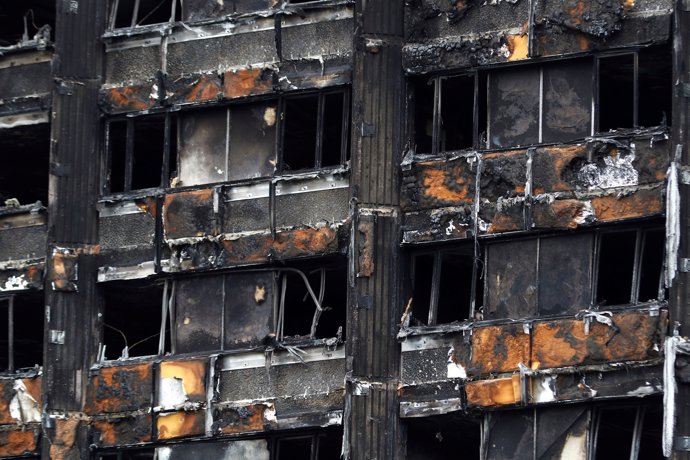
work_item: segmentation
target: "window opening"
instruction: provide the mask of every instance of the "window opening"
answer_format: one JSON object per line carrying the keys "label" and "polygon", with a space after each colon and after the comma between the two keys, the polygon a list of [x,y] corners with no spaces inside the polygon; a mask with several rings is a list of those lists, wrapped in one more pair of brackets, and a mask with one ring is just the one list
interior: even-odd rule
{"label": "window opening", "polygon": [[670,125],[673,89],[672,88],[672,63],[671,48],[667,46],[656,46],[643,49],[638,52],[638,81],[639,89],[638,96],[637,125],[642,126]]}
{"label": "window opening", "polygon": [[2,12],[0,15],[0,47],[12,46],[21,42],[25,43],[42,34],[48,39],[50,38],[50,31],[54,30],[55,20],[55,2],[51,0],[26,0],[18,2],[13,2],[5,1],[2,5]]}
{"label": "window opening", "polygon": [[346,100],[346,95],[343,91],[330,93],[290,97],[284,99],[282,113],[282,148],[281,171],[294,171],[340,165],[345,162],[347,153],[346,130],[349,104]]}
{"label": "window opening", "polygon": [[662,279],[662,274],[665,240],[665,235],[662,229],[648,230],[643,234],[642,253],[640,262],[639,279],[639,288],[638,301],[643,302],[652,300],[665,298]]}
{"label": "window opening", "polygon": [[171,114],[160,117],[152,117],[132,118],[125,120],[113,120],[108,123],[107,139],[110,162],[110,168],[107,186],[108,190],[112,193],[167,186],[170,178],[170,171],[176,170],[176,155],[175,157],[177,133],[176,120]]}
{"label": "window opening", "polygon": [[174,302],[174,291],[173,284],[169,282],[156,282],[133,280],[102,283],[101,288],[104,309],[103,322],[103,348],[101,352],[101,359],[114,359],[155,355],[173,352],[170,331],[170,323],[174,321],[170,304]]}
{"label": "window opening", "polygon": [[0,170],[0,207],[4,206],[6,200],[15,198],[20,204],[32,204],[39,200],[43,205],[48,205],[48,186],[50,139],[50,124],[41,124],[5,129],[0,129],[0,150],[3,154],[3,166]]}
{"label": "window opening", "polygon": [[24,368],[31,368],[42,364],[43,350],[43,292],[33,292],[12,295],[5,297],[0,297],[0,371],[13,371]]}
{"label": "window opening", "polygon": [[467,149],[479,144],[478,137],[483,130],[483,121],[479,116],[485,113],[483,99],[479,94],[485,95],[485,80],[474,73],[450,77],[436,77],[429,80],[425,79],[417,80],[415,84],[415,141],[417,153],[431,153],[436,154],[440,152]]}
{"label": "window opening", "polygon": [[180,0],[112,0],[110,23],[111,28],[127,28],[162,23],[173,22],[179,19],[180,6],[178,4]]}
{"label": "window opening", "polygon": [[406,423],[407,439],[407,452],[406,459],[411,460],[438,460],[458,457],[458,446],[462,446],[462,459],[480,459],[481,424],[477,421],[451,415],[411,418]]}
{"label": "window opening", "polygon": [[477,268],[481,261],[474,262],[473,248],[469,247],[458,250],[438,250],[432,253],[424,253],[413,255],[412,260],[411,273],[413,290],[412,295],[412,316],[416,323],[423,325],[432,325],[467,320],[472,318],[474,311],[478,311],[481,306],[482,296],[480,292]]}
{"label": "window opening", "polygon": [[637,231],[626,231],[622,232],[610,232],[599,234],[596,304],[600,306],[626,304],[631,303],[632,299],[633,276],[636,258]]}
{"label": "window opening", "polygon": [[475,107],[475,75],[464,75],[456,77],[441,78],[440,117],[439,127],[440,133],[440,151],[449,151],[470,148],[474,145]]}
{"label": "window opening", "polygon": [[325,266],[309,270],[287,269],[281,269],[280,282],[280,298],[278,324],[279,339],[291,337],[324,337],[345,336],[346,292],[346,267]]}
{"label": "window opening", "polygon": [[635,72],[637,59],[634,53],[615,56],[603,56],[598,59],[598,132],[605,132],[619,128],[631,128],[636,125],[636,84]]}
{"label": "window opening", "polygon": [[594,431],[592,448],[594,459],[618,460],[657,459],[663,459],[661,447],[661,436],[663,409],[660,405],[620,406],[604,406],[596,408],[593,427]]}

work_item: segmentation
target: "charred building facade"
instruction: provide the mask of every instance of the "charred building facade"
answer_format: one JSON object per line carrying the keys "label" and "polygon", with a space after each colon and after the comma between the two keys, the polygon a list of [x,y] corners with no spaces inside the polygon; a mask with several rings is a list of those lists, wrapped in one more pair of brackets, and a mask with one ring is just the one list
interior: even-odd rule
{"label": "charred building facade", "polygon": [[202,458],[280,460],[367,459],[690,459],[690,311],[688,307],[690,164],[690,4],[685,0],[355,0],[30,0],[0,5],[0,457],[109,460]]}

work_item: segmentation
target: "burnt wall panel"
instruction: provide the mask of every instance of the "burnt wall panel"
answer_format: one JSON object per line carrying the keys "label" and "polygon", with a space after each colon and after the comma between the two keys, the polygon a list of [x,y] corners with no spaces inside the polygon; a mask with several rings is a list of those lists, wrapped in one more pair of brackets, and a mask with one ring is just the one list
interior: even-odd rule
{"label": "burnt wall panel", "polygon": [[164,205],[163,219],[165,236],[168,239],[211,235],[216,233],[215,213],[213,211],[213,189],[199,190],[166,195]]}
{"label": "burnt wall panel", "polygon": [[103,249],[114,249],[128,246],[139,245],[151,245],[154,243],[155,229],[155,222],[153,216],[146,213],[143,212],[139,213],[102,217],[99,220],[99,243]]}
{"label": "burnt wall panel", "polygon": [[248,33],[240,33],[219,38],[173,43],[168,46],[167,67],[167,72],[171,75],[193,74],[202,71],[209,71],[219,69],[223,70],[236,66],[244,66],[255,63],[270,62],[277,60],[275,49],[274,30],[265,30]]}
{"label": "burnt wall panel", "polygon": [[149,414],[138,414],[132,416],[99,420],[93,421],[94,436],[94,440],[97,445],[104,447],[150,442],[152,438],[151,428],[152,424],[152,416]]}
{"label": "burnt wall panel", "polygon": [[86,413],[93,414],[107,412],[116,412],[131,411],[150,408],[152,401],[153,383],[152,364],[138,364],[105,368],[97,370],[91,378],[87,396]]}
{"label": "burnt wall panel", "polygon": [[447,366],[449,347],[423,350],[410,351],[402,354],[401,363],[401,381],[406,385],[417,385],[426,382],[431,382],[444,380],[448,377]]}
{"label": "burnt wall panel", "polygon": [[0,68],[0,100],[24,96],[46,93],[50,93],[53,87],[51,73],[51,62],[42,62],[34,64],[15,66]]}
{"label": "burnt wall panel", "polygon": [[276,197],[276,227],[285,227],[297,225],[313,225],[319,222],[338,222],[346,219],[348,212],[349,188],[338,188],[338,189],[315,192],[288,194]]}
{"label": "burnt wall panel", "polygon": [[108,52],[106,56],[106,84],[114,84],[126,82],[137,82],[146,81],[155,77],[157,72],[160,68],[160,48],[157,46],[144,46],[124,49]]}
{"label": "burnt wall panel", "polygon": [[38,225],[7,229],[0,229],[0,261],[5,261],[15,259],[28,259],[40,257],[44,257],[46,253],[47,232],[45,225]]}
{"label": "burnt wall panel", "polygon": [[302,395],[306,396],[336,392],[340,394],[344,385],[345,362],[342,358],[322,361],[310,361],[305,364],[279,365],[269,366],[268,373],[265,367],[260,367],[240,370],[224,371],[220,378],[219,397],[222,402],[282,397],[280,396]]}
{"label": "burnt wall panel", "polygon": [[428,0],[405,3],[405,35],[409,41],[421,41],[425,39],[486,33],[509,29],[522,28],[529,18],[528,3],[524,1],[485,3],[468,1],[451,3],[441,0]]}
{"label": "burnt wall panel", "polygon": [[353,23],[351,19],[332,21],[324,21],[300,26],[282,27],[282,53],[285,58],[295,59],[325,55],[341,55],[351,53]]}
{"label": "burnt wall panel", "polygon": [[226,201],[224,209],[223,232],[228,233],[234,233],[258,230],[270,229],[269,198],[265,198],[260,198]]}

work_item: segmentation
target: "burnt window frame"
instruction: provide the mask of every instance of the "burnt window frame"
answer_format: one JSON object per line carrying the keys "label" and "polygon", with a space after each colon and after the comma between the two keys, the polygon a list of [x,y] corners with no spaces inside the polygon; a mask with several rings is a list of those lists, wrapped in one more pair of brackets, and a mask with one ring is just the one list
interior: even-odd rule
{"label": "burnt window frame", "polygon": [[[406,299],[412,299],[412,312],[420,310],[420,306],[415,304],[416,266],[418,257],[433,257],[433,270],[431,275],[429,304],[424,306],[422,310],[428,310],[428,317],[424,320],[411,314],[413,318],[420,322],[419,327],[431,327],[443,324],[453,324],[448,322],[438,323],[439,296],[441,285],[441,267],[444,255],[463,253],[467,257],[472,257],[474,261],[468,318],[459,322],[490,321],[504,321],[512,319],[505,317],[487,318],[490,298],[488,278],[491,273],[491,245],[533,240],[536,247],[535,313],[527,316],[536,318],[571,317],[576,313],[565,310],[559,313],[545,313],[539,297],[539,290],[541,289],[539,255],[542,240],[560,238],[570,235],[591,235],[591,252],[588,256],[589,260],[589,275],[590,279],[588,301],[581,309],[606,310],[624,310],[662,302],[668,297],[663,281],[664,274],[663,253],[661,258],[662,262],[659,272],[657,295],[652,299],[640,299],[642,268],[648,235],[655,232],[663,232],[663,226],[653,221],[632,226],[622,226],[588,229],[580,232],[560,233],[550,233],[528,236],[477,241],[473,243],[462,243],[427,249],[419,248],[410,250],[408,257],[409,294]],[[635,231],[635,243],[630,295],[628,302],[612,304],[600,304],[598,298],[599,270],[602,241],[605,236]]]}
{"label": "burnt window frame", "polygon": [[167,24],[175,22],[179,20],[181,13],[181,4],[179,9],[178,4],[181,0],[161,0],[159,6],[155,7],[149,15],[159,8],[163,6],[164,3],[169,2],[170,4],[170,16],[168,21],[146,24],[138,24],[138,22],[146,19],[146,16],[142,19],[139,18],[139,11],[141,4],[141,0],[129,0],[134,2],[130,14],[131,20],[128,26],[117,26],[117,20],[120,6],[125,7],[119,3],[123,3],[127,0],[110,0],[108,4],[108,24],[107,29],[110,30],[136,28],[156,25],[161,24]]}
{"label": "burnt window frame", "polygon": [[[138,193],[145,190],[168,189],[178,189],[188,187],[197,187],[216,184],[238,184],[287,175],[333,170],[345,167],[350,160],[351,112],[351,88],[347,85],[324,90],[306,91],[295,94],[283,94],[256,98],[220,105],[213,105],[181,111],[162,111],[154,113],[137,113],[124,116],[114,116],[105,120],[104,127],[103,148],[105,159],[101,175],[101,196]],[[229,159],[229,113],[235,108],[241,107],[246,108],[256,104],[262,104],[274,100],[276,107],[276,127],[272,153],[275,157],[276,163],[274,170],[269,174],[250,178],[228,179],[189,185],[183,184],[176,186],[171,182],[180,176],[181,161],[180,152],[182,141],[182,119],[195,113],[203,113],[206,108],[222,109],[226,116],[226,143],[225,174],[227,179]],[[340,122],[340,163],[332,165],[322,166],[323,152],[323,142],[317,141],[313,167],[303,168],[296,170],[286,170],[283,163],[285,101],[314,96],[318,97],[317,132],[318,139],[322,140],[324,136],[324,102],[327,96],[341,93],[343,105]],[[134,134],[135,124],[147,122],[162,117],[164,125],[162,159],[159,186],[133,189],[134,148],[135,144]],[[111,124],[126,123],[124,168],[121,191],[113,191],[114,162],[112,131]]]}
{"label": "burnt window frame", "polygon": [[[633,79],[633,119],[632,126],[611,128],[615,130],[652,127],[657,124],[639,126],[640,92],[645,89],[640,87],[640,54],[648,51],[664,55],[670,61],[671,57],[668,44],[661,44],[616,51],[598,53],[592,56],[577,56],[565,58],[546,59],[535,62],[493,66],[485,69],[474,69],[448,74],[415,77],[412,81],[434,85],[432,144],[431,152],[419,151],[415,153],[437,155],[448,152],[476,149],[483,151],[503,150],[533,146],[577,142],[585,137],[580,137],[564,140],[544,140],[544,73],[546,68],[560,62],[566,63],[591,61],[591,90],[589,130],[588,136],[605,135],[611,132],[600,130],[601,118],[601,96],[602,76],[600,72],[601,61],[622,56],[632,56],[634,60]],[[534,143],[499,146],[491,145],[491,108],[489,102],[492,74],[508,69],[535,69],[539,69],[539,112],[537,122],[538,138]],[[444,150],[440,148],[440,124],[442,96],[440,83],[442,80],[462,76],[474,76],[475,84],[473,142],[472,146],[454,150]],[[416,143],[416,108],[411,111],[413,115],[409,125],[411,139]],[[666,113],[667,126],[669,125],[673,113]],[[415,91],[415,107],[419,104]],[[668,88],[672,90],[670,83]]]}
{"label": "burnt window frame", "polygon": [[[27,367],[17,367],[16,357],[17,341],[22,338],[16,333],[15,326],[15,320],[17,316],[17,308],[14,301],[16,297],[22,295],[21,291],[12,293],[4,293],[0,294],[0,315],[6,316],[7,320],[7,330],[5,331],[7,335],[7,368],[0,368],[0,375],[5,374],[12,374],[21,369],[27,369]],[[45,338],[43,322],[41,321],[38,327],[41,332],[42,349]],[[42,367],[43,363],[43,353],[41,350],[41,357],[40,362],[33,364]],[[41,311],[44,307],[44,303],[41,304]],[[40,316],[42,321],[43,315]]]}
{"label": "burnt window frame", "polygon": [[[160,300],[160,310],[161,315],[157,329],[151,324],[151,331],[157,330],[157,332],[135,342],[131,345],[124,331],[106,322],[109,315],[106,297],[106,290],[114,288],[106,286],[111,282],[99,283],[99,292],[102,308],[99,318],[99,328],[100,332],[96,362],[100,363],[134,359],[135,360],[163,356],[168,353],[175,354],[176,342],[174,316],[175,284],[173,278],[160,278],[146,281],[141,279],[118,281],[113,282],[120,285],[130,282],[141,286],[131,286],[132,289],[139,288],[154,288],[162,283],[163,287]],[[105,338],[105,328],[112,330],[114,334],[120,334],[124,339],[125,345],[117,358],[106,358],[107,345]],[[157,354],[142,354],[130,355],[130,349],[137,345],[156,337],[158,338]],[[121,353],[126,350],[125,356]]]}
{"label": "burnt window frame", "polygon": [[[456,150],[441,150],[440,146],[442,142],[441,135],[442,125],[443,81],[460,77],[469,77],[474,79],[472,141],[471,146],[458,149],[458,151],[470,149],[482,149],[480,137],[482,133],[480,131],[482,127],[487,128],[486,123],[488,119],[488,112],[487,107],[488,91],[487,87],[488,83],[487,72],[475,69],[470,71],[460,72],[452,74],[445,74],[423,77],[419,77],[416,83],[420,84],[433,85],[433,97],[432,106],[433,114],[431,144],[431,152],[416,152],[422,154],[438,155],[443,152]],[[417,120],[412,120],[412,131],[414,133],[413,139],[416,143],[416,136],[415,126]],[[416,115],[416,112],[419,101],[415,93],[415,109],[411,112]],[[486,116],[486,120],[482,123],[481,116],[483,112]],[[485,94],[483,106],[481,101],[482,95],[482,89]]]}
{"label": "burnt window frame", "polygon": [[[196,441],[200,444],[217,444],[224,445],[228,443],[257,440],[265,440],[270,460],[292,460],[290,453],[280,455],[280,442],[300,439],[309,439],[311,443],[310,460],[321,460],[320,451],[323,440],[332,437],[331,441],[337,441],[338,454],[342,446],[343,430],[342,426],[300,429],[275,433],[265,432],[261,435],[243,435],[236,438]],[[157,450],[164,445],[148,447],[138,447],[114,450],[114,448],[102,449],[91,453],[91,457],[95,460],[136,460],[140,458],[156,458]]]}
{"label": "burnt window frame", "polygon": [[[179,166],[178,150],[179,140],[179,117],[174,113],[166,112],[161,114],[146,115],[138,117],[114,117],[105,121],[105,130],[104,142],[105,158],[102,182],[102,195],[123,194],[145,190],[164,188],[169,187],[171,178],[171,165]],[[149,122],[158,118],[163,118],[163,150],[159,153],[162,157],[160,175],[160,180],[158,186],[141,188],[132,188],[134,172],[135,124],[139,122]],[[121,191],[112,191],[114,170],[113,163],[115,159],[113,152],[113,132],[112,125],[117,123],[125,123],[125,137],[124,168],[122,180],[123,187]],[[174,131],[176,139],[172,139]],[[171,147],[174,141],[175,147]],[[174,158],[170,155],[174,153]]]}
{"label": "burnt window frame", "polygon": [[[102,303],[102,316],[100,322],[100,337],[97,363],[123,360],[161,357],[169,354],[178,356],[204,353],[225,352],[257,344],[253,342],[232,342],[227,340],[228,324],[233,320],[224,299],[221,309],[219,346],[213,349],[178,351],[178,323],[181,312],[177,304],[178,290],[178,281],[183,279],[188,280],[209,275],[194,274],[188,276],[159,278],[146,281],[139,279],[102,282],[100,292]],[[231,283],[233,275],[262,274],[269,275],[272,283],[271,289],[272,299],[270,322],[277,341],[295,344],[310,344],[337,337],[337,344],[345,343],[346,335],[346,304],[335,312],[331,319],[336,322],[341,321],[342,325],[332,334],[318,335],[318,325],[324,312],[328,311],[330,306],[323,303],[329,285],[325,280],[325,271],[343,272],[343,285],[347,283],[345,261],[340,258],[333,258],[323,262],[290,266],[269,266],[262,268],[236,269],[213,274],[222,278],[224,296],[227,283]],[[133,344],[129,343],[128,331],[124,331],[106,322],[109,315],[107,311],[107,290],[125,287],[124,283],[130,283],[133,290],[140,288],[153,288],[162,284],[158,324],[150,324],[150,331],[158,331]],[[293,308],[300,308],[286,303],[285,293],[289,285],[294,286],[294,280],[288,283],[287,278],[289,274],[296,275],[299,281],[303,282],[309,292],[306,304],[309,309],[310,325],[309,334],[298,334],[287,337],[283,333],[285,315]],[[113,344],[105,341],[105,328],[111,329],[124,338],[126,353],[114,358],[105,357],[107,352]],[[153,340],[156,336],[158,341],[157,353],[133,354],[128,353],[132,347],[146,340]],[[315,288],[308,278],[315,273],[320,276],[321,283]]]}
{"label": "burnt window frame", "polygon": [[[496,241],[484,243],[483,259],[487,276],[484,282],[484,312],[489,306],[489,285],[486,281],[491,274],[491,249],[492,244],[516,241],[535,241],[536,249],[536,275],[535,284],[536,288],[535,313],[528,316],[543,318],[573,316],[572,312],[567,312],[552,314],[542,314],[539,299],[539,291],[543,288],[539,274],[541,269],[538,256],[540,251],[542,240],[578,234],[582,235],[590,234],[592,239],[591,252],[588,256],[590,261],[590,267],[589,304],[587,308],[595,310],[623,310],[629,308],[633,308],[664,301],[667,295],[663,284],[664,266],[659,267],[659,276],[657,298],[651,299],[639,300],[640,277],[642,273],[643,255],[647,234],[654,232],[663,232],[663,225],[656,223],[648,222],[632,226],[631,225],[598,228],[565,234],[550,233],[514,239],[501,239]],[[606,235],[634,232],[636,236],[629,301],[624,303],[608,304],[603,304],[598,301],[598,288],[600,276],[599,269],[601,254],[601,242]],[[504,320],[509,318],[498,317],[489,320]]]}
{"label": "burnt window frame", "polygon": [[485,254],[483,245],[477,243],[448,246],[432,249],[422,249],[411,252],[409,258],[409,267],[410,291],[408,298],[412,298],[412,313],[415,309],[415,286],[416,282],[417,258],[428,256],[433,257],[433,266],[431,278],[429,306],[424,306],[424,310],[428,309],[428,316],[425,322],[413,315],[411,316],[422,322],[421,327],[431,327],[439,325],[453,323],[439,323],[439,306],[438,302],[440,297],[443,257],[447,255],[458,254],[472,259],[472,277],[471,281],[469,305],[467,305],[468,317],[460,322],[472,322],[476,314],[483,306],[476,303],[483,304],[485,280],[480,282],[484,277],[484,260]]}
{"label": "burnt window frame", "polygon": [[[665,300],[666,296],[663,279],[664,277],[664,258],[662,254],[662,265],[660,268],[658,284],[657,298],[649,300],[640,300],[640,283],[642,272],[642,264],[645,264],[644,255],[645,245],[648,235],[653,232],[663,232],[663,227],[652,225],[608,229],[598,229],[595,236],[594,247],[591,298],[590,305],[599,308],[615,309],[617,307],[635,306],[652,302],[656,302]],[[625,303],[609,304],[601,304],[599,300],[599,288],[601,256],[602,249],[601,249],[603,238],[608,235],[619,233],[627,233],[635,231],[636,237],[635,246],[630,295],[629,302]]]}
{"label": "burnt window frame", "polygon": [[[350,116],[351,96],[349,87],[341,87],[332,89],[317,91],[308,91],[297,94],[287,94],[279,97],[279,111],[277,135],[277,164],[276,171],[278,175],[313,171],[338,167],[344,165],[349,159]],[[313,167],[290,170],[285,169],[285,138],[286,110],[288,102],[314,96],[318,98],[317,104],[316,137]],[[340,161],[338,165],[322,166],[324,143],[324,134],[325,102],[327,95],[342,94],[342,103],[340,143]]]}
{"label": "burnt window frame", "polygon": [[[598,404],[591,407],[592,417],[589,433],[589,437],[587,458],[593,460],[597,459],[597,450],[600,439],[602,415],[605,411],[630,409],[635,411],[635,417],[633,421],[633,428],[630,441],[629,459],[634,460],[641,459],[640,454],[640,449],[641,441],[647,426],[647,414],[653,413],[653,409],[660,410],[663,415],[663,406],[661,401],[655,402],[650,401],[636,404],[631,402],[625,402],[609,404]],[[661,452],[661,445],[659,445],[659,458],[664,458]],[[661,430],[663,427],[657,427]]]}

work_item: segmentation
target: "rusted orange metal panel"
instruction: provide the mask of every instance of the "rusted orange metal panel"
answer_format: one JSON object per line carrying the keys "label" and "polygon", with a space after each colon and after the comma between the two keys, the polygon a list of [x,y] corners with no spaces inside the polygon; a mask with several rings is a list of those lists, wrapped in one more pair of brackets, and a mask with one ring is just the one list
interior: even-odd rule
{"label": "rusted orange metal panel", "polygon": [[431,161],[416,163],[411,171],[406,173],[404,182],[409,185],[404,188],[401,203],[404,210],[415,210],[446,206],[454,206],[472,204],[474,195],[476,171],[471,166],[467,159],[461,158],[446,162]]}
{"label": "rusted orange metal panel", "polygon": [[[188,401],[195,402],[204,402],[206,399],[206,360],[186,360],[184,361],[165,361],[160,363],[160,368],[159,372],[161,381],[168,379],[172,379],[181,383]],[[165,388],[162,384],[159,389]]]}
{"label": "rusted orange metal panel", "polygon": [[478,328],[473,331],[471,342],[472,350],[471,359],[467,370],[469,376],[473,376],[490,373],[503,373],[517,370],[520,362],[528,366],[530,355],[530,335],[525,333],[521,324],[510,324],[498,326],[490,326]]}
{"label": "rusted orange metal panel", "polygon": [[585,330],[585,320],[561,320],[535,323],[533,330],[531,368],[547,368],[626,361],[640,361],[659,357],[658,343],[666,328],[667,313],[663,311],[657,316],[652,316],[647,312],[629,312],[617,314],[612,317],[614,327],[592,320],[587,334]]}
{"label": "rusted orange metal panel", "polygon": [[524,34],[507,35],[506,38],[507,45],[510,53],[508,59],[509,61],[513,61],[520,60],[528,58],[528,39],[529,41],[528,34],[524,33]]}
{"label": "rusted orange metal panel", "polygon": [[274,420],[275,412],[272,404],[264,403],[257,403],[239,407],[227,407],[220,409],[216,412],[217,416],[213,424],[213,430],[216,432],[227,434],[261,431]]}
{"label": "rusted orange metal panel", "polygon": [[588,202],[574,199],[564,199],[551,202],[544,202],[534,203],[532,207],[532,220],[535,228],[567,229],[574,229],[586,222],[587,217],[589,210]]}
{"label": "rusted orange metal panel", "polygon": [[11,401],[14,396],[15,392],[13,389],[14,380],[9,379],[5,380],[0,380],[0,425],[7,424],[13,424],[17,421],[13,418],[10,413],[9,406]]}
{"label": "rusted orange metal panel", "polygon": [[241,70],[231,71],[224,73],[223,90],[225,98],[237,98],[268,93],[272,91],[274,72],[270,69],[243,69]]}
{"label": "rusted orange metal panel", "polygon": [[254,235],[249,235],[233,240],[226,240],[222,242],[225,252],[225,258],[229,264],[238,263],[256,263],[268,261],[269,257],[282,259],[294,257],[334,253],[338,251],[338,233],[337,229],[326,227],[320,228],[301,228],[277,233],[274,240],[270,234]]}
{"label": "rusted orange metal panel", "polygon": [[40,428],[37,427],[32,429],[27,429],[27,428],[8,431],[0,431],[0,458],[17,456],[37,452],[39,433]]}
{"label": "rusted orange metal panel", "polygon": [[131,365],[111,367],[99,369],[92,377],[90,382],[85,410],[89,414],[94,414],[132,411],[150,408],[153,390],[153,375],[151,362]]}
{"label": "rusted orange metal panel", "polygon": [[547,147],[536,149],[533,159],[532,173],[533,181],[533,194],[538,195],[538,194],[569,191],[573,190],[574,186],[567,180],[569,176],[568,171],[587,160],[587,149],[585,144],[574,145]]}
{"label": "rusted orange metal panel", "polygon": [[664,186],[651,189],[641,189],[635,192],[624,196],[612,195],[593,198],[591,201],[595,214],[596,219],[601,222],[616,221],[625,219],[646,217],[659,215],[663,212],[665,205],[663,194],[664,192]]}
{"label": "rusted orange metal panel", "polygon": [[82,422],[79,418],[73,417],[69,417],[65,419],[55,419],[55,427],[53,439],[50,445],[50,459],[68,459],[79,458],[79,447],[77,443],[78,430]]}
{"label": "rusted orange metal panel", "polygon": [[166,195],[164,200],[163,219],[165,237],[169,239],[201,236],[217,234],[213,209],[213,188],[181,192]]}
{"label": "rusted orange metal panel", "polygon": [[168,91],[170,102],[177,104],[185,104],[209,102],[218,100],[221,96],[221,82],[220,77],[216,74],[202,74],[189,76],[179,77],[166,82],[166,91]]}
{"label": "rusted orange metal panel", "polygon": [[92,422],[93,429],[97,432],[94,441],[100,446],[107,447],[128,444],[134,444],[148,442],[152,441],[152,421],[150,413],[141,415],[137,414],[136,416],[131,416],[115,418],[96,420]]}
{"label": "rusted orange metal panel", "polygon": [[512,405],[517,403],[521,400],[520,381],[520,376],[516,374],[509,378],[505,378],[468,382],[465,387],[468,406],[490,407],[495,406]]}
{"label": "rusted orange metal panel", "polygon": [[179,411],[174,413],[159,414],[156,421],[157,431],[157,439],[162,440],[173,439],[182,437],[195,436],[202,436],[205,432],[205,412],[201,411]]}
{"label": "rusted orange metal panel", "polygon": [[132,111],[139,111],[151,109],[157,104],[157,99],[153,96],[157,96],[157,92],[154,87],[156,81],[150,81],[142,84],[108,88],[100,91],[101,104],[105,111],[109,113],[118,113]]}

